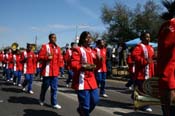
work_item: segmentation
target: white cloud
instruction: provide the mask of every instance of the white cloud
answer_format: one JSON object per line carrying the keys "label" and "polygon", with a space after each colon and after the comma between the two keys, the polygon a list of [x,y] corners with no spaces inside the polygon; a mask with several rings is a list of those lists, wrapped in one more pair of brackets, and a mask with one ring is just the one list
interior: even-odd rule
{"label": "white cloud", "polygon": [[72,29],[76,27],[74,25],[70,25],[58,24],[52,24],[47,26],[50,28],[63,29]]}
{"label": "white cloud", "polygon": [[83,6],[82,3],[81,5],[79,0],[66,0],[66,3],[78,9],[92,18],[98,19],[99,18],[97,14],[93,13],[95,12],[90,9],[90,8]]}
{"label": "white cloud", "polygon": [[51,30],[53,29],[64,30],[77,29],[75,28],[82,29],[92,29],[95,27],[87,24],[80,24],[78,25],[74,24],[70,25],[60,24],[49,24],[49,25],[41,27],[34,26],[30,27],[31,30],[40,32],[43,31],[41,32]]}

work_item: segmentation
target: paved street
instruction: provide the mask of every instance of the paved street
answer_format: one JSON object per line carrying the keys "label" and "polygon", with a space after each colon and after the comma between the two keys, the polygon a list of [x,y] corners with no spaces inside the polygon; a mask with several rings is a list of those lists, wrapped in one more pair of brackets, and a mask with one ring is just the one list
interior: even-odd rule
{"label": "paved street", "polygon": [[[70,88],[66,88],[65,85],[65,78],[60,78],[59,81],[59,87],[58,96],[59,104],[63,107],[60,110],[54,109],[50,106],[50,93],[49,91],[47,92],[45,106],[41,106],[38,104],[38,100],[41,86],[41,82],[35,80],[33,85],[34,95],[31,95],[27,93],[21,91],[21,87],[14,86],[11,82],[9,83],[6,82],[2,79],[0,79],[0,99],[4,101],[1,103],[0,101],[0,108],[1,116],[78,116],[76,109],[78,105],[76,95],[72,89]],[[161,111],[160,106],[152,106],[154,112],[150,113],[140,111],[134,112],[133,107],[132,101],[130,97],[130,93],[124,86],[125,82],[114,79],[115,80],[107,80],[107,87],[106,89],[109,96],[109,98],[101,98],[100,102],[96,108],[91,115],[92,116],[161,116]]]}

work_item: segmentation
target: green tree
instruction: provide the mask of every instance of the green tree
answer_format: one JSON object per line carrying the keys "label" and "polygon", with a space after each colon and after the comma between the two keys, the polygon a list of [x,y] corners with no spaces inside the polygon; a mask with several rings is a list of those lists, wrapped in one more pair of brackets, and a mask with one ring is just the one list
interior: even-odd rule
{"label": "green tree", "polygon": [[156,4],[153,0],[149,0],[143,5],[143,9],[141,5],[142,4],[137,4],[136,8],[134,10],[130,10],[127,6],[122,4],[123,3],[116,2],[113,8],[109,8],[108,6],[104,5],[102,8],[102,13],[101,18],[103,22],[106,26],[107,28],[107,32],[104,32],[103,37],[104,38],[106,39],[108,43],[125,42],[131,39],[135,38],[139,36],[140,32],[145,31],[149,31],[151,34],[152,40],[155,41],[156,41],[157,34],[160,27],[160,25],[162,22],[160,18],[160,6]]}
{"label": "green tree", "polygon": [[131,20],[132,20],[132,13],[130,9],[125,5],[122,4],[118,2],[116,2],[114,7],[115,8],[111,9],[105,5],[103,6],[102,11],[102,19],[103,23],[107,25],[107,28],[108,32],[104,35],[109,43],[114,42],[124,42],[131,38],[137,37],[136,36],[135,32],[133,32]]}
{"label": "green tree", "polygon": [[151,34],[152,40],[155,41],[156,41],[157,36],[158,32],[159,29],[162,22],[162,20],[160,18],[160,6],[156,4],[153,0],[148,0],[150,1],[147,1],[145,5],[143,7],[143,11],[141,11],[141,5],[139,4],[138,3],[135,9],[133,15],[134,13],[133,18],[133,22],[132,24],[137,34],[138,33],[139,33],[143,31],[149,31]]}

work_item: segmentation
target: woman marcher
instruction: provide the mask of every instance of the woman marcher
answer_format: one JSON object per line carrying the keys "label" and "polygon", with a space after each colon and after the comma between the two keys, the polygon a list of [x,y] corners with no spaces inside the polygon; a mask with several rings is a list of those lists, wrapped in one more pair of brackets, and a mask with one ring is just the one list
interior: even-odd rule
{"label": "woman marcher", "polygon": [[79,106],[77,109],[77,110],[80,115],[81,116],[89,116],[91,112],[92,112],[99,100],[99,95],[98,88],[95,77],[94,70],[96,68],[95,65],[94,60],[96,60],[96,56],[93,51],[90,47],[91,41],[92,43],[92,38],[90,33],[86,31],[85,31],[81,33],[80,38],[78,45],[78,47],[74,48],[72,51],[71,67],[73,71],[74,75],[73,74],[72,88],[76,90],[78,98]]}
{"label": "woman marcher", "polygon": [[[150,34],[149,32],[142,32],[140,37],[141,41],[142,42],[138,44],[133,50],[131,54],[132,56],[132,60],[134,61],[135,65],[135,72],[134,76],[135,80],[134,86],[137,87],[138,87],[139,91],[143,92],[143,88],[142,87],[145,80],[150,78],[154,76],[154,64],[153,60],[154,56],[154,51],[153,47],[149,45],[150,39],[151,41]],[[152,112],[152,110],[149,105],[142,107],[141,110],[142,110],[150,112]]]}

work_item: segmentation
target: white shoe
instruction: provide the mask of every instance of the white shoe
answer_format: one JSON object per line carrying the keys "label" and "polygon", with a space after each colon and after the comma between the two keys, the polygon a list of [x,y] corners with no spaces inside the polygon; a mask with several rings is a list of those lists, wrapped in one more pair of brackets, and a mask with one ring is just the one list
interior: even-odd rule
{"label": "white shoe", "polygon": [[69,86],[69,84],[66,84],[67,89]]}
{"label": "white shoe", "polygon": [[3,103],[3,100],[0,100],[0,103]]}
{"label": "white shoe", "polygon": [[146,108],[145,111],[150,112],[152,112],[152,109],[150,108]]}
{"label": "white shoe", "polygon": [[59,105],[57,104],[52,107],[56,109],[60,109],[63,108]]}
{"label": "white shoe", "polygon": [[27,90],[24,88],[21,90],[24,92]]}
{"label": "white shoe", "polygon": [[33,94],[35,93],[31,90],[30,89],[29,94]]}
{"label": "white shoe", "polygon": [[18,87],[21,87],[23,85],[19,84],[18,83]]}
{"label": "white shoe", "polygon": [[13,84],[14,85],[16,85],[15,81]]}
{"label": "white shoe", "polygon": [[102,97],[107,98],[109,96],[106,94],[102,94]]}
{"label": "white shoe", "polygon": [[44,102],[40,102],[42,101],[39,102],[40,106],[44,106]]}
{"label": "white shoe", "polygon": [[132,91],[133,89],[133,87],[131,86],[127,88]]}

